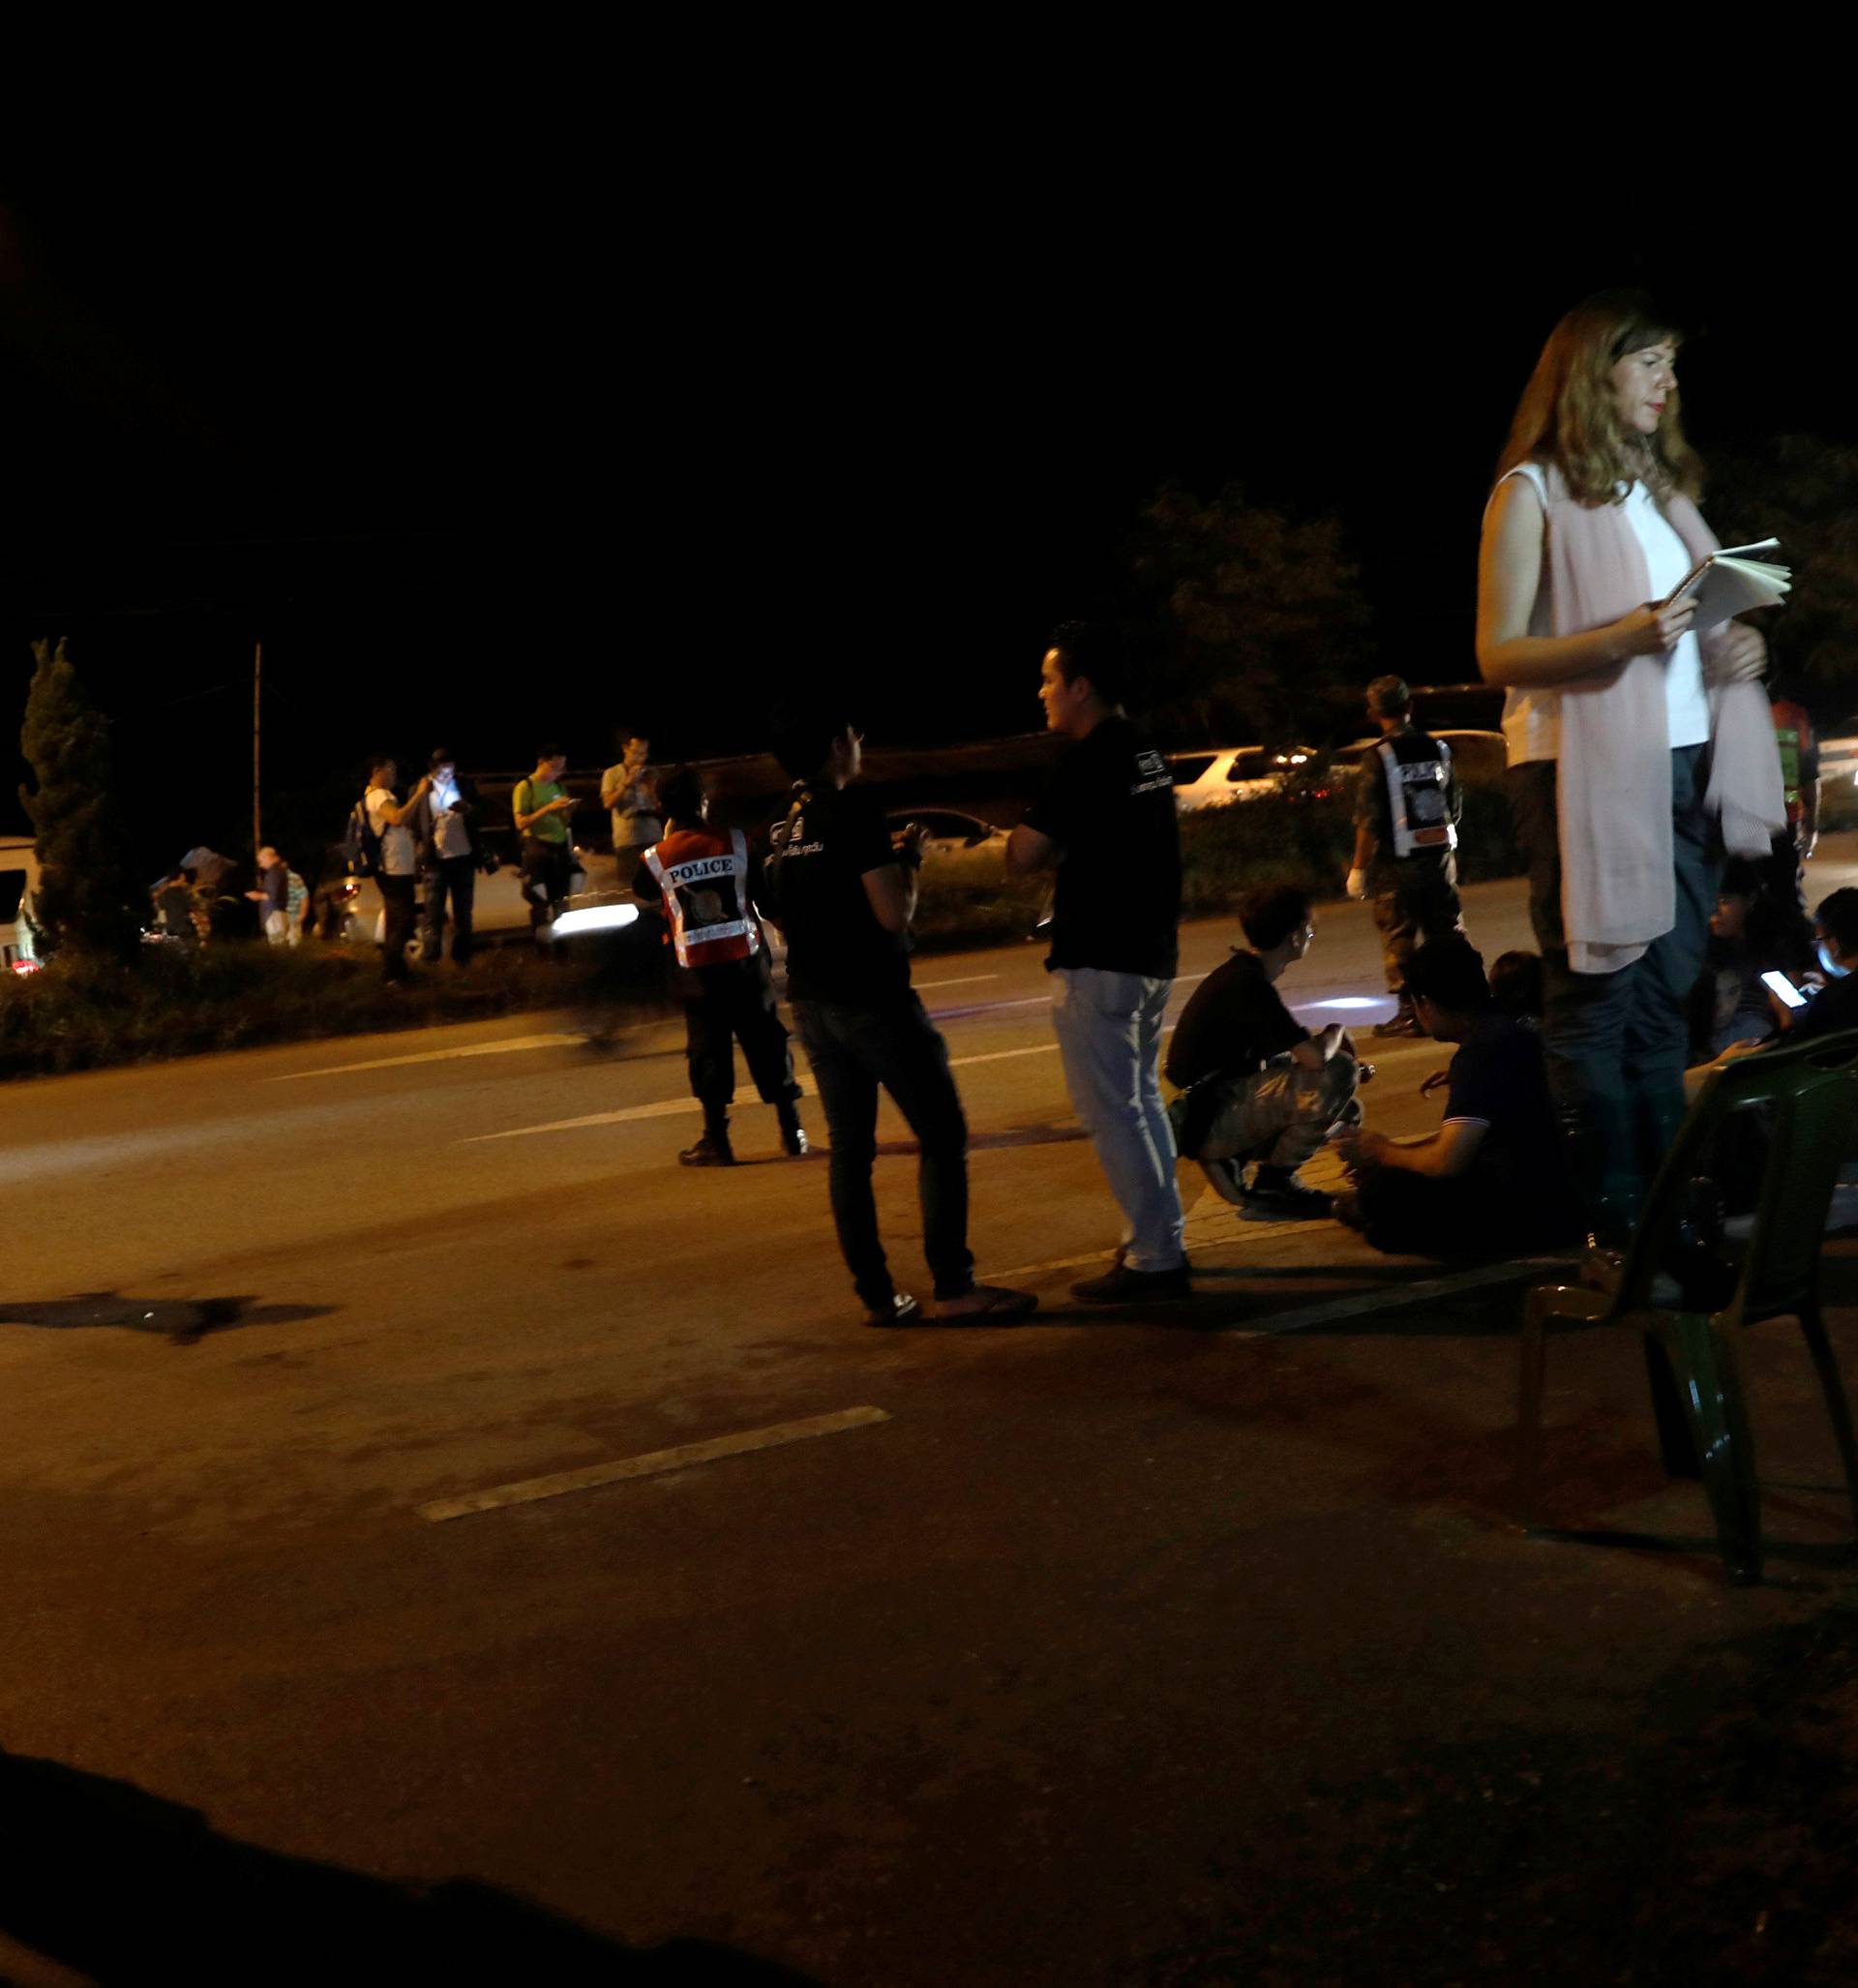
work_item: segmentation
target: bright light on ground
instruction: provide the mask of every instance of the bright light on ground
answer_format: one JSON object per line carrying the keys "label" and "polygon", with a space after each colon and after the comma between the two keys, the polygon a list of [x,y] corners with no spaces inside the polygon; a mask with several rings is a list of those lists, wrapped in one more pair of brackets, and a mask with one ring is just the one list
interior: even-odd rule
{"label": "bright light on ground", "polygon": [[626,928],[638,919],[639,908],[631,903],[582,909],[563,913],[554,919],[549,930],[549,937],[554,940]]}
{"label": "bright light on ground", "polygon": [[1380,1008],[1391,996],[1380,999],[1362,997],[1341,997],[1307,1003],[1296,1003],[1297,1007],[1355,1010]]}

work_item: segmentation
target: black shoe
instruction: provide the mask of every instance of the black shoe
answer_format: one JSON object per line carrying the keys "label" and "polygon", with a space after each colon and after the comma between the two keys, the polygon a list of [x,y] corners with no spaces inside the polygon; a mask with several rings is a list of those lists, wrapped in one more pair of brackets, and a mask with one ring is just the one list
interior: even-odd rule
{"label": "black shoe", "polygon": [[1273,1173],[1261,1168],[1246,1195],[1247,1209],[1256,1217],[1273,1220],[1327,1220],[1334,1213],[1330,1194],[1304,1187],[1291,1175]]}
{"label": "black shoe", "polygon": [[705,1131],[691,1147],[680,1152],[678,1158],[680,1163],[689,1166],[729,1166],[737,1163],[726,1134],[718,1135]]}
{"label": "black shoe", "polygon": [[1244,1207],[1246,1202],[1246,1190],[1244,1184],[1243,1160],[1238,1157],[1204,1160],[1198,1162],[1209,1183],[1219,1196],[1235,1206]]}
{"label": "black shoe", "polygon": [[1118,1260],[1106,1275],[1073,1283],[1071,1297],[1082,1304],[1129,1304],[1153,1301],[1184,1299],[1192,1295],[1187,1264],[1159,1272],[1144,1272],[1131,1268],[1126,1262]]}
{"label": "black shoe", "polygon": [[796,1118],[783,1117],[780,1128],[782,1148],[789,1157],[806,1157],[810,1150],[810,1145],[807,1135]]}
{"label": "black shoe", "polygon": [[1424,1033],[1415,1014],[1409,1010],[1403,1010],[1389,1020],[1373,1026],[1371,1033],[1375,1038],[1421,1038]]}

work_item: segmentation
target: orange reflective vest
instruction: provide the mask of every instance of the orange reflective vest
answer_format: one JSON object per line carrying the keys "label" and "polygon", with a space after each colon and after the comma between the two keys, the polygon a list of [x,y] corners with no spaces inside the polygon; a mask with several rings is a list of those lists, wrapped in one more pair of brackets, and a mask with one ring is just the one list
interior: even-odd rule
{"label": "orange reflective vest", "polygon": [[645,852],[644,861],[660,888],[677,964],[688,969],[749,959],[762,949],[762,933],[748,896],[749,857],[743,832],[679,828]]}

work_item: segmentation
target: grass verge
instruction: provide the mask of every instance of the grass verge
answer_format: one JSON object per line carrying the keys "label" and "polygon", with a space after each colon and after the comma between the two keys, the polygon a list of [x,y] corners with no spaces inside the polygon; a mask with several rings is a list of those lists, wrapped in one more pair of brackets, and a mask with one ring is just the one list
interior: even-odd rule
{"label": "grass verge", "polygon": [[599,979],[593,960],[573,955],[556,962],[519,946],[484,950],[466,968],[418,967],[401,990],[383,985],[375,948],[307,943],[295,950],[257,944],[219,943],[199,949],[151,946],[129,969],[81,958],[60,957],[33,976],[8,976],[0,986],[0,1078],[45,1074],[261,1044],[482,1019],[541,1008],[606,1006],[642,1014],[653,1007],[655,960],[629,973]]}

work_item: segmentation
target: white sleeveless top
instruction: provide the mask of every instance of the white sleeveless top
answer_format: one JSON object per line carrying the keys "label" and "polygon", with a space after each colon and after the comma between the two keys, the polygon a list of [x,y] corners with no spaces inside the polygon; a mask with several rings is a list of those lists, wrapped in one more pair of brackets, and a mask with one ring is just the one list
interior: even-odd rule
{"label": "white sleeveless top", "polygon": [[[1663,599],[1684,578],[1694,562],[1644,482],[1636,480],[1626,497],[1625,508],[1645,557],[1652,600]],[[1559,757],[1560,691],[1552,685],[1507,689],[1502,721],[1510,766]],[[1669,743],[1672,748],[1706,743],[1710,735],[1710,712],[1696,636],[1687,631],[1667,659],[1665,684]],[[1552,613],[1545,578],[1538,592],[1528,633],[1541,636],[1552,635]],[[1523,463],[1506,474],[1528,478],[1546,514],[1546,481],[1540,464]]]}

